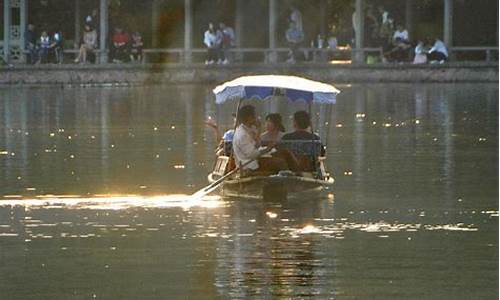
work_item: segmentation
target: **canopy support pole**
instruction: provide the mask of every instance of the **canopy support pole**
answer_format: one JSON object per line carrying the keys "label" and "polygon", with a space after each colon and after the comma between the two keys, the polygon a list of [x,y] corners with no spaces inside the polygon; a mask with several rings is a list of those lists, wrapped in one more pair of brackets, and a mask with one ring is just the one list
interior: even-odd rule
{"label": "canopy support pole", "polygon": [[[243,97],[239,98],[236,110],[236,115],[234,124],[233,129],[234,131],[233,136],[234,138],[234,134],[238,126],[239,116],[239,111],[242,103],[243,101]],[[232,148],[230,155],[230,159],[232,159],[234,156],[234,149]],[[236,167],[240,167],[239,170],[240,176],[241,174],[241,165]],[[225,141],[223,142],[225,143]],[[225,144],[224,145],[225,148]]]}
{"label": "canopy support pole", "polygon": [[314,141],[314,133],[312,119],[312,100],[309,104],[308,102],[308,107],[310,123],[311,137],[311,145],[313,150],[312,153],[312,157],[313,171],[316,172],[316,164],[317,156],[316,149]]}

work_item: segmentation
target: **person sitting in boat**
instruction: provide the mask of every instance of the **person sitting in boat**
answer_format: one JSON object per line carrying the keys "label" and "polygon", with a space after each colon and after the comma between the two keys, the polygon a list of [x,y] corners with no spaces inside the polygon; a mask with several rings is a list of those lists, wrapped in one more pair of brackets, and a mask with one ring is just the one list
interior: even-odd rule
{"label": "person sitting in boat", "polygon": [[233,151],[236,165],[242,166],[243,171],[256,172],[254,171],[276,173],[282,170],[290,170],[294,171],[298,169],[297,161],[285,151],[278,151],[271,157],[261,157],[261,154],[267,150],[272,148],[277,144],[274,142],[269,142],[266,150],[259,150],[259,140],[257,119],[254,105],[246,105],[241,107],[238,113],[238,125],[234,134],[233,141]]}
{"label": "person sitting in boat", "polygon": [[296,157],[299,162],[300,169],[304,171],[309,171],[314,169],[314,157],[312,161],[310,156],[316,156],[318,155],[325,156],[325,148],[322,144],[319,136],[311,132],[311,120],[309,114],[305,111],[297,111],[293,116],[293,124],[295,131],[283,135],[281,142],[281,147],[290,150]]}
{"label": "person sitting in boat", "polygon": [[219,143],[216,150],[216,155],[219,156],[223,155],[226,156],[230,156],[232,149],[232,142],[234,134],[234,129],[230,129],[228,130],[221,136],[218,125],[217,124],[214,120],[209,117],[209,118],[205,123],[207,126],[213,129],[216,141],[219,141]]}
{"label": "person sitting in boat", "polygon": [[282,123],[282,118],[280,114],[276,113],[272,113],[267,115],[265,119],[266,121],[266,131],[260,135],[261,146],[266,146],[270,143],[278,143],[284,135],[285,129]]}

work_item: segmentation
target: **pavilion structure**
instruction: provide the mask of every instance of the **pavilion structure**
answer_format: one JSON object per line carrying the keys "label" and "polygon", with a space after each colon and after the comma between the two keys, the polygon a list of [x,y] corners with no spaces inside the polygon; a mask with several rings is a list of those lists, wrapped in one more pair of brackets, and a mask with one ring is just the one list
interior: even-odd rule
{"label": "pavilion structure", "polygon": [[[3,39],[0,43],[0,58],[9,63],[23,63],[25,59],[25,33],[27,25],[27,10],[30,0],[3,0],[3,22],[4,26]],[[184,44],[183,51],[184,63],[192,63],[193,41],[193,0],[184,0],[185,17],[184,22]],[[269,40],[266,50],[270,58],[270,62],[276,61],[277,37],[277,26],[279,10],[279,0],[268,0],[269,28]],[[356,11],[361,17],[355,18],[359,29],[356,33],[353,52],[355,61],[364,62],[364,6],[367,0],[352,0],[355,4]],[[450,48],[453,44],[453,0],[443,0],[444,4],[444,41]],[[99,0],[99,25],[98,32],[109,32],[109,0]],[[243,0],[236,0],[235,20],[236,42],[236,48],[241,47],[242,17],[244,13],[242,6]],[[155,29],[158,18],[158,13],[161,2],[167,0],[152,0],[152,23],[153,37],[152,44],[154,48],[158,44],[158,34]],[[101,34],[99,38],[99,62],[104,64],[108,62],[107,36]],[[80,0],[75,0],[75,34],[76,40],[80,35],[80,29],[81,25],[79,15]],[[405,0],[406,6],[406,25],[410,30],[411,24],[413,7],[415,0]],[[327,22],[324,16],[320,18],[323,22]]]}

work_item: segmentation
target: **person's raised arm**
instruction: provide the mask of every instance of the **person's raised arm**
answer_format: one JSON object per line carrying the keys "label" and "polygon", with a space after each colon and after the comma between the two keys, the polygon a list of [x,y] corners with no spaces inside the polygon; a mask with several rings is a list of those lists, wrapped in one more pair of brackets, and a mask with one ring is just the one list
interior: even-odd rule
{"label": "person's raised arm", "polygon": [[205,122],[205,125],[211,128],[214,132],[215,140],[217,141],[221,140],[221,135],[217,124],[214,120],[209,117]]}

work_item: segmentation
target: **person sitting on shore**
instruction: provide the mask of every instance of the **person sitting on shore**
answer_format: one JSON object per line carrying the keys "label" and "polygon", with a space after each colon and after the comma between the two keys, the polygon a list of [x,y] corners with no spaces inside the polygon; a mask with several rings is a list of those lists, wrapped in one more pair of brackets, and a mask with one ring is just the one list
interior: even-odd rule
{"label": "person sitting on shore", "polygon": [[390,58],[398,62],[407,61],[409,58],[409,54],[411,46],[408,32],[401,24],[397,24],[397,29],[394,33],[392,39],[393,48],[390,52]]}
{"label": "person sitting on shore", "polygon": [[266,121],[266,131],[260,135],[261,146],[266,146],[269,144],[274,144],[279,143],[284,134],[285,129],[282,123],[282,118],[280,114],[276,113],[272,113],[267,115],[265,119]]}
{"label": "person sitting on shore", "polygon": [[207,65],[214,64],[218,58],[217,47],[217,38],[216,31],[215,31],[213,23],[209,23],[208,29],[206,30],[204,34],[204,38],[203,42],[207,48],[207,57],[205,63]]}
{"label": "person sitting on shore", "polygon": [[51,42],[50,37],[47,32],[48,31],[43,31],[40,37],[39,42],[39,59],[37,63],[47,63],[48,61],[48,57],[49,51],[51,48]]}
{"label": "person sitting on shore", "polygon": [[116,27],[113,34],[111,47],[110,51],[111,61],[115,63],[120,63],[126,61],[128,58],[128,51],[129,35],[120,27]]}
{"label": "person sitting on shore", "polygon": [[61,64],[63,63],[64,57],[64,56],[63,36],[61,31],[56,31],[53,35],[51,47],[54,51],[55,56],[56,60],[56,63]]}
{"label": "person sitting on shore", "polygon": [[260,150],[258,146],[258,129],[255,107],[251,105],[246,105],[241,107],[238,113],[238,125],[234,134],[233,141],[233,150],[236,163],[237,166],[242,166],[243,171],[247,171],[251,173],[256,171],[272,173],[273,174],[283,170],[290,170],[294,171],[298,170],[298,164],[294,157],[287,151],[279,151],[273,154],[272,157],[261,157],[262,154],[275,146],[274,142],[269,144],[266,149]]}
{"label": "person sitting on shore", "polygon": [[89,26],[91,25],[86,24],[84,27],[83,39],[83,43],[81,44],[79,53],[77,57],[74,62],[77,63],[86,63],[87,61],[87,57],[89,52],[93,52],[97,46],[97,32],[93,29]]}
{"label": "person sitting on shore", "polygon": [[446,46],[443,41],[442,41],[438,38],[436,38],[433,46],[429,51],[427,57],[431,64],[432,63],[444,63],[448,58],[448,51]]}
{"label": "person sitting on shore", "polygon": [[413,62],[413,64],[423,64],[427,63],[427,52],[423,41],[418,41],[417,45],[415,48],[415,56]]}
{"label": "person sitting on shore", "polygon": [[144,44],[142,38],[142,37],[138,31],[137,31],[132,34],[131,41],[130,59],[133,63],[134,61],[141,62],[142,60],[142,52]]}

